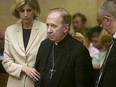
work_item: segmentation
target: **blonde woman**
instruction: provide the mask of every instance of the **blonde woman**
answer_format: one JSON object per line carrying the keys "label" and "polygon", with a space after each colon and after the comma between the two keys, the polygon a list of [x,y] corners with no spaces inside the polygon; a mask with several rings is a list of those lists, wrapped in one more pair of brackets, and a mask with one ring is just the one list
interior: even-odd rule
{"label": "blonde woman", "polygon": [[79,41],[85,46],[87,47],[87,43],[85,38],[84,35],[78,32],[77,31],[73,37]]}
{"label": "blonde woman", "polygon": [[110,36],[105,30],[103,30],[100,35],[99,42],[100,40],[100,44],[102,48],[99,52],[100,53],[98,53],[94,56],[92,60],[93,68],[96,69],[100,69],[105,58],[108,50],[111,44],[112,40],[111,34]]}
{"label": "blonde woman", "polygon": [[36,19],[38,15],[40,12],[39,4],[38,4],[37,0],[16,0],[15,4],[13,5],[13,9],[12,14],[17,18],[21,20],[16,23],[16,24],[10,26],[6,29],[5,36],[5,46],[4,55],[4,59],[2,63],[5,69],[8,73],[9,74],[9,78],[7,83],[7,87],[34,87],[34,81],[39,80],[40,76],[39,72],[36,71],[34,67],[35,64],[37,51],[39,47],[41,42],[46,38],[47,34],[46,29],[46,25],[43,23],[37,20]]}

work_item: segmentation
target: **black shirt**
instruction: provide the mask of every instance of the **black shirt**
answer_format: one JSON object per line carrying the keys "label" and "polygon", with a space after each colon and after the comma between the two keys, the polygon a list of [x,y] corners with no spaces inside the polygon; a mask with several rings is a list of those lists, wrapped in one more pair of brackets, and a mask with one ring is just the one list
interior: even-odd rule
{"label": "black shirt", "polygon": [[28,44],[31,32],[31,29],[23,29],[23,39],[25,50]]}
{"label": "black shirt", "polygon": [[[52,47],[51,47],[49,55],[45,66],[46,66],[46,67],[43,74],[42,83],[42,87],[47,87],[48,83],[49,84],[51,72],[49,71],[52,69],[53,65],[53,57],[54,59],[54,65],[55,63],[54,67],[55,67],[55,66],[57,62],[58,60],[59,62],[59,58],[58,58],[62,52],[62,46],[65,41],[66,37],[58,43],[53,43]],[[53,68],[53,70],[57,70],[54,68]],[[55,74],[55,71],[52,73]],[[54,54],[54,55],[53,56],[53,54]]]}

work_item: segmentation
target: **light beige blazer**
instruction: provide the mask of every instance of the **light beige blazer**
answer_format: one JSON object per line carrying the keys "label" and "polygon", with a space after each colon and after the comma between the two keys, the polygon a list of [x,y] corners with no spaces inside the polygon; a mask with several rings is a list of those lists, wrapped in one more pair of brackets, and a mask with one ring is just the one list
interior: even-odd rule
{"label": "light beige blazer", "polygon": [[47,37],[47,33],[46,26],[45,24],[36,20],[34,20],[33,26],[32,28],[30,37],[26,50],[25,50],[23,41],[22,24],[23,23],[19,22],[16,24],[10,26],[6,29],[5,36],[5,46],[4,55],[4,59],[2,63],[5,69],[9,74],[9,78],[7,83],[7,87],[34,87],[34,82],[31,78],[26,75],[27,74],[21,73],[22,66],[23,68],[24,64],[25,66],[34,67],[36,58],[36,55],[41,42]]}

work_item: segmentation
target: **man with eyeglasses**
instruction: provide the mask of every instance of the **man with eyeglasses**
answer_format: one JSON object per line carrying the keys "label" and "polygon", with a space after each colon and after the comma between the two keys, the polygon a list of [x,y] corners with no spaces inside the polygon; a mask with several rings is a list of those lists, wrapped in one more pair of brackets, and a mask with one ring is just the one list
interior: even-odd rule
{"label": "man with eyeglasses", "polygon": [[100,26],[104,28],[102,29],[104,29],[114,38],[111,46],[108,52],[107,53],[106,57],[102,66],[97,80],[96,83],[95,87],[116,87],[116,32],[115,34],[116,30],[116,0],[105,0],[100,7],[98,11],[98,17],[101,21]]}

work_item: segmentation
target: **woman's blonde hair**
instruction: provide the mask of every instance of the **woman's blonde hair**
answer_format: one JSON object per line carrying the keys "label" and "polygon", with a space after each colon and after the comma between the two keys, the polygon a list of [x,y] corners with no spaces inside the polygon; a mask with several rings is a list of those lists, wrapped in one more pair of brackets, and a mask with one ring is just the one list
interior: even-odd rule
{"label": "woman's blonde hair", "polygon": [[79,41],[85,46],[87,47],[87,43],[85,38],[84,35],[78,32],[76,32],[74,36],[75,39]]}
{"label": "woman's blonde hair", "polygon": [[40,14],[40,8],[37,0],[16,0],[14,4],[13,6],[12,4],[11,11],[12,15],[16,17],[16,18],[20,18],[19,14],[19,10],[25,5],[28,4],[30,6],[34,9],[34,18],[33,16],[34,20],[38,15],[39,12]]}
{"label": "woman's blonde hair", "polygon": [[112,36],[108,34],[105,30],[103,30],[100,35],[99,40],[101,46],[104,47],[107,42],[111,43],[112,39]]}

